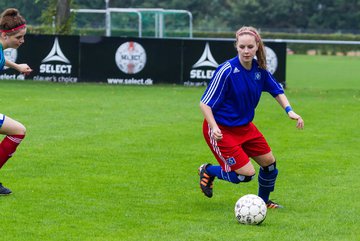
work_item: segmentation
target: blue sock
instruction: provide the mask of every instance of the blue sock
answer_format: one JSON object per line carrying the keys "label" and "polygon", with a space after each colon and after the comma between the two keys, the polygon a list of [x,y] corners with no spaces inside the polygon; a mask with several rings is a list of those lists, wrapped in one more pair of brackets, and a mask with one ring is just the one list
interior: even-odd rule
{"label": "blue sock", "polygon": [[206,171],[207,171],[209,175],[218,177],[218,179],[220,175],[221,177],[221,174],[222,170],[220,166],[218,166],[208,165],[206,169]]}
{"label": "blue sock", "polygon": [[264,168],[261,167],[259,171],[258,179],[259,185],[258,196],[262,198],[263,199],[265,203],[269,200],[270,192],[274,191],[275,186],[275,182],[278,174],[278,169],[276,169],[276,163]]}
{"label": "blue sock", "polygon": [[237,184],[241,182],[247,182],[251,180],[253,178],[251,177],[250,177],[239,175],[235,172],[234,171],[228,172],[223,171],[221,167],[222,166],[218,166],[208,165],[207,169],[206,169],[209,175],[214,176],[215,176],[219,179],[227,181],[233,183]]}

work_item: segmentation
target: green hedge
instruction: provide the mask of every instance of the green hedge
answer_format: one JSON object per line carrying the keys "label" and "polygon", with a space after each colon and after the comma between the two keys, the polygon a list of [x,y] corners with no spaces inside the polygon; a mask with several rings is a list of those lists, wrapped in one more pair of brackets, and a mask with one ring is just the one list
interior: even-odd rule
{"label": "green hedge", "polygon": [[[353,52],[360,54],[360,45],[332,44],[314,44],[292,43],[288,43],[288,49],[298,54],[305,54],[311,51],[312,52],[317,54],[328,55],[342,54],[346,55]],[[261,34],[263,39],[293,39],[316,40],[330,40],[353,41],[360,41],[360,35],[350,34],[317,34],[295,33],[262,32]],[[196,31],[192,33],[194,38],[234,38],[234,32],[198,32]],[[84,36],[84,35],[103,36],[105,35],[105,29],[86,28],[81,29],[73,29],[72,34]],[[112,36],[131,37],[138,37],[138,31],[133,29],[113,29],[111,33]],[[53,34],[53,29],[46,26],[30,26],[28,32],[34,34]],[[190,32],[181,31],[165,32],[163,37],[188,37]],[[152,30],[144,30],[142,33],[142,37],[155,37],[155,32]]]}

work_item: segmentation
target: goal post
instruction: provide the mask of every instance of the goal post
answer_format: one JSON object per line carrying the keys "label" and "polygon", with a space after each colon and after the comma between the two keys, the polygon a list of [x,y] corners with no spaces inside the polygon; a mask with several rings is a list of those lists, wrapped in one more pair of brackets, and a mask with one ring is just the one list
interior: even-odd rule
{"label": "goal post", "polygon": [[76,13],[96,13],[105,14],[105,24],[106,36],[111,36],[112,23],[111,18],[111,13],[117,13],[136,14],[138,18],[138,37],[143,37],[143,28],[144,14],[149,13],[154,14],[154,30],[155,36],[153,37],[159,38],[163,38],[166,27],[166,23],[164,19],[166,15],[170,14],[174,15],[175,14],[186,15],[188,18],[188,26],[189,38],[193,38],[193,20],[192,13],[187,10],[174,9],[152,8],[109,8],[107,4],[106,9],[72,9],[69,11]]}

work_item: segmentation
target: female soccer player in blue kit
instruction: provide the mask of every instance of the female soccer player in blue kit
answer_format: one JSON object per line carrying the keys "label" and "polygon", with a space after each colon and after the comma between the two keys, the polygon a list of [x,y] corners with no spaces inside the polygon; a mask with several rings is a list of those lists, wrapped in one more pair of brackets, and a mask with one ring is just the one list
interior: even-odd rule
{"label": "female soccer player in blue kit", "polygon": [[251,181],[255,175],[255,170],[249,158],[253,159],[260,167],[258,178],[259,185],[258,194],[265,202],[268,208],[279,208],[283,207],[269,199],[270,194],[274,189],[278,172],[275,159],[269,146],[261,132],[255,126],[252,122],[256,107],[263,91],[270,93],[286,112],[289,118],[297,121],[297,128],[302,129],[305,123],[300,116],[293,111],[281,85],[278,84],[270,72],[266,70],[266,57],[264,45],[258,32],[255,28],[246,26],[239,29],[236,33],[236,47],[238,55],[222,64],[217,68],[200,102],[200,107],[205,119],[203,125],[203,134],[208,145],[220,165],[203,164],[199,167],[200,185],[202,191],[207,197],[211,198],[213,194],[213,182],[215,178],[234,183],[247,182]]}
{"label": "female soccer player in blue kit", "polygon": [[[11,8],[6,10],[1,14],[0,21],[0,70],[3,70],[4,66],[16,69],[19,73],[28,74],[33,70],[26,64],[17,64],[6,59],[5,58],[3,50],[7,48],[17,48],[24,43],[24,36],[26,33],[26,23],[24,18],[22,17],[17,9]],[[18,146],[24,138],[26,130],[24,126],[19,122],[10,118],[0,113],[0,134],[6,135],[2,142],[0,144],[0,169],[13,154]],[[11,190],[5,187],[0,182],[0,195],[6,195],[11,194]]]}

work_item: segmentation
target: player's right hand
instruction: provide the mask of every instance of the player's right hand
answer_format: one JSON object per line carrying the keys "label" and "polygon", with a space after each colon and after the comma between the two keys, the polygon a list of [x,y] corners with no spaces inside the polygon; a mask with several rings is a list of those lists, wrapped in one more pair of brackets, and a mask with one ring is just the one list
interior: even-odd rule
{"label": "player's right hand", "polygon": [[17,68],[19,72],[25,75],[26,75],[30,74],[33,70],[26,64],[18,64]]}
{"label": "player's right hand", "polygon": [[221,131],[218,127],[214,128],[213,128],[212,132],[213,131],[212,135],[214,139],[218,141],[222,139],[223,137],[223,135]]}

